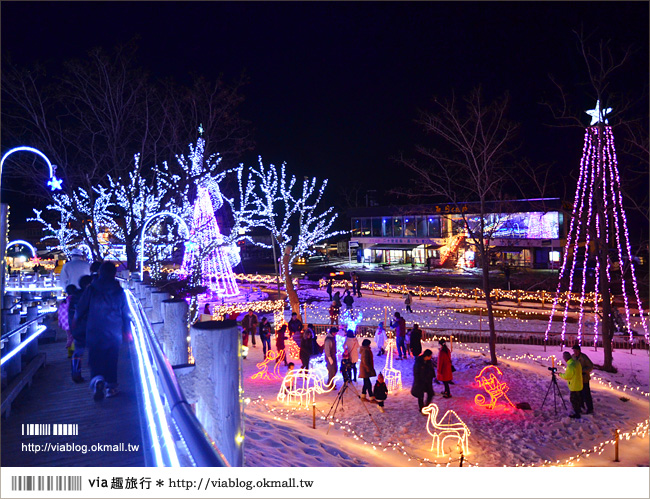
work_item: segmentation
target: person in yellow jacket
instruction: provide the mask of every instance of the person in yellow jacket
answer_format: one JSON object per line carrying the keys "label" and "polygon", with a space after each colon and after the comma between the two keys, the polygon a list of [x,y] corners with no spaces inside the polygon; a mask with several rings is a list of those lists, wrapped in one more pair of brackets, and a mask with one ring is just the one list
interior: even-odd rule
{"label": "person in yellow jacket", "polygon": [[582,369],[581,365],[569,352],[565,351],[563,354],[563,358],[566,364],[566,369],[564,373],[558,375],[567,381],[570,392],[570,401],[574,411],[575,412],[569,416],[572,418],[577,419],[581,417],[580,411],[581,413],[582,397],[581,392],[583,388],[582,373]]}

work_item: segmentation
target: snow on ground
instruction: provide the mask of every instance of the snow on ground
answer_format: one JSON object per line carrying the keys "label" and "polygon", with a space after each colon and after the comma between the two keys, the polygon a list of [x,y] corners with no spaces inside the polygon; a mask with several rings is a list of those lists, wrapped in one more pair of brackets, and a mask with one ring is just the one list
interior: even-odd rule
{"label": "snow on ground", "polygon": [[[541,407],[551,379],[548,368],[554,355],[562,373],[564,368],[557,359],[562,358],[559,347],[519,345],[497,345],[503,381],[509,384],[508,396],[513,403],[528,402],[533,409],[528,411],[511,408],[502,397],[493,412],[475,405],[474,396],[485,393],[473,379],[488,362],[487,345],[454,343],[452,356],[455,369],[451,400],[440,397],[442,385],[434,384],[436,395],[432,401],[440,407],[440,415],[452,408],[469,428],[469,455],[464,456],[465,465],[498,466],[565,464],[567,460],[579,466],[648,466],[649,360],[647,351],[614,351],[614,363],[619,372],[615,374],[596,371],[591,382],[595,413],[572,421],[558,398],[556,415],[551,394]],[[245,409],[246,421],[245,459],[248,466],[459,466],[459,451],[448,446],[449,455],[438,459],[430,450],[432,437],[426,431],[427,417],[419,413],[416,399],[410,395],[413,359],[393,361],[393,367],[402,373],[403,389],[389,394],[385,413],[380,413],[376,404],[360,401],[354,391],[361,391],[360,381],[346,391],[335,415],[337,421],[326,435],[328,425],[322,418],[329,412],[337,396],[337,391],[316,395],[317,429],[312,429],[312,408],[302,409],[275,400],[281,381],[252,380],[251,376],[257,372],[256,363],[263,361],[260,340],[243,362],[245,397],[252,399]],[[449,301],[428,299],[414,302],[415,314],[406,314],[408,326],[415,320],[425,326],[430,320],[438,327],[457,327],[457,315],[448,311]],[[365,296],[358,301],[365,303],[364,322],[374,325],[386,305],[392,310],[403,310],[399,297],[390,298]],[[527,330],[545,330],[546,321],[521,321],[506,319],[499,322],[498,329]],[[625,435],[636,430],[638,423],[645,426],[644,436],[633,436],[620,442],[620,463],[615,463],[612,440],[613,430],[618,429]],[[328,304],[327,298],[322,303],[323,310],[308,309],[308,322],[324,323],[319,317]],[[602,351],[587,347],[583,350],[596,364],[603,363]],[[558,384],[569,409],[569,394],[566,382],[558,377]],[[387,358],[375,356],[375,370],[383,370]],[[437,343],[425,343],[423,347],[432,349],[437,355]],[[319,290],[309,290],[312,297],[325,293]],[[467,316],[461,315],[460,321],[468,321]],[[294,360],[298,369],[301,361]],[[337,389],[343,385],[339,379]]]}

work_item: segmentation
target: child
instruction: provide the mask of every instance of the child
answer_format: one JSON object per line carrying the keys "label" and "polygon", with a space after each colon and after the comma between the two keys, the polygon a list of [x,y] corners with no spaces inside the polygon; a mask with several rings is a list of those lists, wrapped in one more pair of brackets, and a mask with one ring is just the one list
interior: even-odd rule
{"label": "child", "polygon": [[276,348],[278,352],[278,357],[275,362],[278,363],[280,359],[280,352],[284,351],[285,355],[283,357],[284,362],[285,366],[288,365],[286,357],[285,344],[285,333],[287,330],[287,324],[285,323],[280,328],[276,335]]}
{"label": "child", "polygon": [[384,402],[387,398],[388,390],[387,386],[385,383],[384,378],[382,373],[379,373],[374,389],[374,394],[375,398],[378,402],[380,412],[385,412],[384,407]]}
{"label": "child", "polygon": [[411,329],[408,329],[405,338],[405,358],[408,358],[410,354],[411,356],[412,354],[410,349]]}
{"label": "child", "polygon": [[383,322],[379,322],[378,326],[376,330],[374,338],[378,349],[378,356],[381,356],[385,354],[385,344],[387,337],[386,331],[385,331]]}
{"label": "child", "polygon": [[293,362],[290,362],[287,367],[288,367],[286,375],[285,375],[285,380],[283,386],[283,390],[286,395],[288,393],[291,386],[291,378],[287,378],[286,376],[287,375],[292,372],[295,366]]}
{"label": "child", "polygon": [[413,311],[411,307],[412,302],[411,293],[407,293],[405,300],[406,310],[406,311],[412,313]]}

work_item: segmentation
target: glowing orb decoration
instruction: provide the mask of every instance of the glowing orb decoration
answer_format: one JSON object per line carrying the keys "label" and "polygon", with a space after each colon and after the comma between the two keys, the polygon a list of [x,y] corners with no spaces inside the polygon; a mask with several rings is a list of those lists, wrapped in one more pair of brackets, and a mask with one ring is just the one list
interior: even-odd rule
{"label": "glowing orb decoration", "polygon": [[510,387],[504,382],[499,381],[496,375],[503,376],[503,375],[499,368],[495,366],[489,365],[482,369],[480,373],[474,378],[480,388],[484,389],[490,397],[490,400],[486,402],[486,397],[482,394],[477,394],[475,397],[475,404],[490,410],[494,409],[499,398],[503,396],[513,408],[515,407],[506,394]]}
{"label": "glowing orb decoration", "polygon": [[277,396],[277,400],[286,404],[298,402],[302,406],[306,407],[315,402],[316,393],[321,394],[329,392],[335,388],[333,383],[329,388],[325,388],[326,384],[325,378],[321,374],[311,370],[301,369],[295,369],[288,372],[284,378]]}
{"label": "glowing orb decoration", "polygon": [[[255,365],[260,370],[252,376],[251,379],[273,380],[282,379],[283,377],[279,372],[280,364],[284,358],[285,353],[284,350],[277,352],[269,350],[266,355],[265,360]],[[269,369],[271,365],[273,369]]]}
{"label": "glowing orb decoration", "polygon": [[389,391],[400,390],[402,389],[401,371],[393,368],[393,350],[395,346],[395,341],[391,339],[387,341],[386,360],[385,366],[382,372],[388,389]]}
{"label": "glowing orb decoration", "polygon": [[423,413],[428,415],[427,426],[427,431],[433,438],[430,451],[436,446],[436,453],[437,457],[444,457],[444,442],[449,439],[455,439],[463,455],[469,455],[468,438],[471,433],[467,426],[453,410],[448,410],[438,422],[437,417],[439,410],[437,405],[433,403],[421,409]]}

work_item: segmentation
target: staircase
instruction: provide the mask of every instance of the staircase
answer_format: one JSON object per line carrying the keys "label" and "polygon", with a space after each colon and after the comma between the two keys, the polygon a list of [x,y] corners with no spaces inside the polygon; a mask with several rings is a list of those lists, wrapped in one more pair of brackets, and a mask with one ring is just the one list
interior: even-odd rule
{"label": "staircase", "polygon": [[447,243],[441,250],[442,257],[440,263],[440,267],[444,268],[448,268],[452,269],[456,267],[458,259],[457,258],[456,252],[461,243],[465,241],[466,237],[464,233],[460,233],[462,234],[457,234],[447,240]]}

